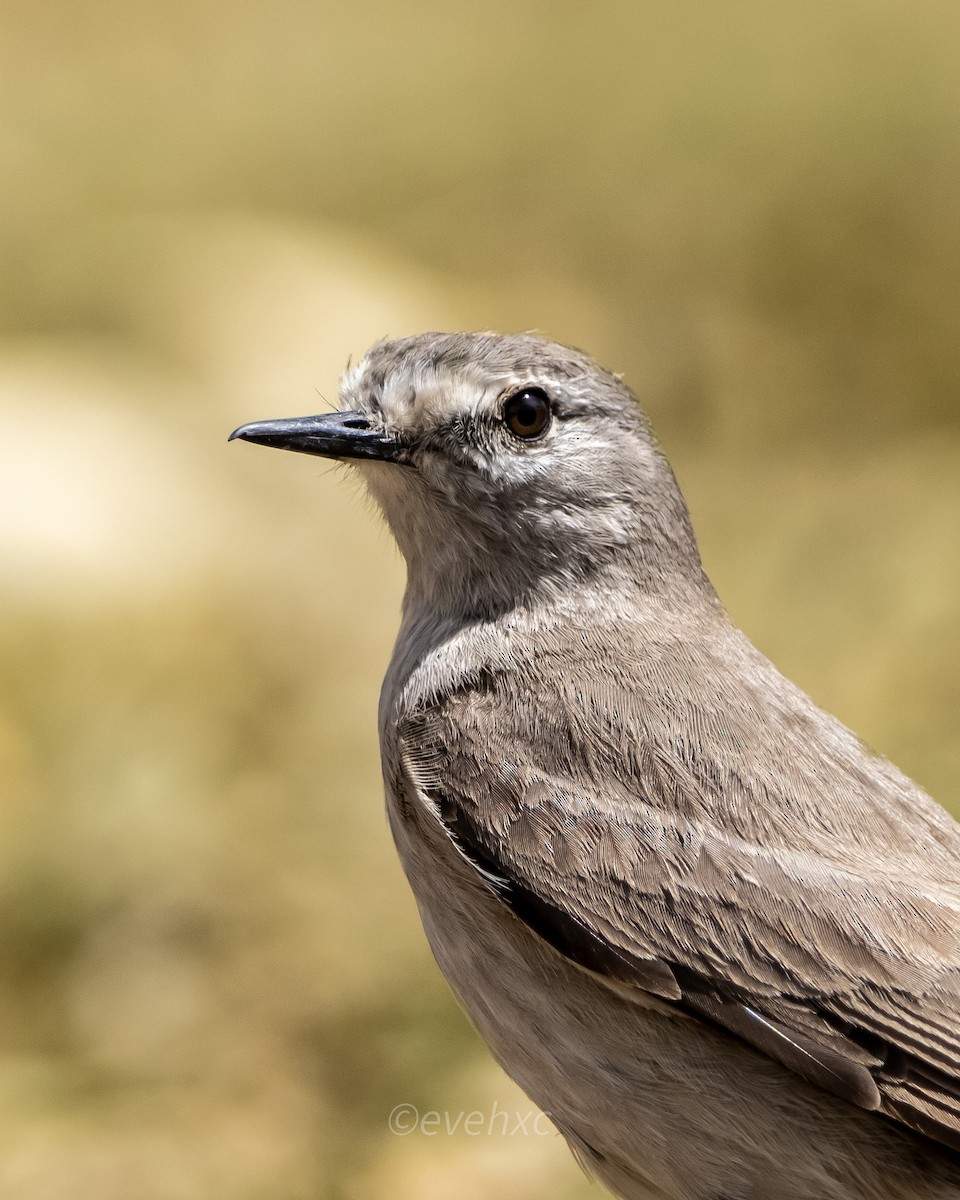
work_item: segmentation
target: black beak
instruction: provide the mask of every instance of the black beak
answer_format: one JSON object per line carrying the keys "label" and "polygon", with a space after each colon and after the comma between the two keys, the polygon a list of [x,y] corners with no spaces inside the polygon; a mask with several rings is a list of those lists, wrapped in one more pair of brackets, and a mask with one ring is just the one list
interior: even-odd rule
{"label": "black beak", "polygon": [[290,419],[255,422],[241,426],[232,433],[228,440],[239,439],[274,447],[336,459],[357,458],[403,463],[409,463],[408,447],[396,436],[376,427],[367,416],[358,411],[329,413]]}

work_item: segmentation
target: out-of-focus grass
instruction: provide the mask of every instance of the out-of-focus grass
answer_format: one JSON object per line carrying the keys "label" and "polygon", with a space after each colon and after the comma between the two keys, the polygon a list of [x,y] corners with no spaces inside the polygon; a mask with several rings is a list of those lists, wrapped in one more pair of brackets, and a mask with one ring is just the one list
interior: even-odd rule
{"label": "out-of-focus grass", "polygon": [[536,327],[585,346],[628,376],[653,416],[689,497],[708,566],[733,614],[787,673],[955,808],[960,798],[960,355],[958,15],[951,4],[724,4],[442,6],[143,5],[6,5],[0,42],[0,143],[10,185],[0,191],[0,410],[0,591],[0,1123],[0,1195],[26,1200],[373,1197],[582,1196],[588,1191],[556,1137],[391,1136],[386,1117],[402,1101],[437,1110],[529,1109],[489,1061],[431,965],[382,817],[375,733],[376,695],[395,627],[403,574],[395,550],[346,470],[223,441],[242,420],[316,410],[333,399],[340,367],[376,337],[431,327]]}

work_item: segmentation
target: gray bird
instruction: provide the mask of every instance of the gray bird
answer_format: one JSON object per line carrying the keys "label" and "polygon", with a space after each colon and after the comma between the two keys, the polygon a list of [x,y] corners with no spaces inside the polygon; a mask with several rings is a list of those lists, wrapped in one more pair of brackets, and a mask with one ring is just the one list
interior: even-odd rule
{"label": "gray bird", "polygon": [[703,570],[682,493],[633,397],[621,380],[578,351],[525,335],[427,334],[377,345],[343,378],[340,412],[243,426],[232,437],[355,463],[396,537],[409,569],[401,628],[382,692],[379,722],[389,821],[436,960],[498,1061],[558,1127],[587,1168],[627,1200],[937,1200],[960,1197],[960,827],[923,791],[785,679],[729,620]]}

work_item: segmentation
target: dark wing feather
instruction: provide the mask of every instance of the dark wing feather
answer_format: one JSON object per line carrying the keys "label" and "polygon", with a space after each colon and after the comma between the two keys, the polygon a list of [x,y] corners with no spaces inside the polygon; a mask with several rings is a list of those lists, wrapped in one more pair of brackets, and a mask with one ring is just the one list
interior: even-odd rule
{"label": "dark wing feather", "polygon": [[809,1081],[865,1109],[876,1110],[953,1149],[960,1150],[960,906],[955,898],[878,877],[865,878],[809,854],[774,851],[673,815],[604,786],[576,783],[532,768],[520,753],[493,762],[439,708],[408,717],[400,729],[402,749],[421,802],[434,812],[460,850],[496,887],[499,897],[540,936],[581,967],[661,997],[730,1032]]}

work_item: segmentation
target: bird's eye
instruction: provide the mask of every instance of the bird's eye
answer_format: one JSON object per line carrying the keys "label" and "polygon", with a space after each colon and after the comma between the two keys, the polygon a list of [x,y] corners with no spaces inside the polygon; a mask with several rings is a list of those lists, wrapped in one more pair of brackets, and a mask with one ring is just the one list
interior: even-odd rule
{"label": "bird's eye", "polygon": [[541,389],[530,387],[511,395],[506,401],[503,410],[503,419],[508,428],[515,436],[525,439],[535,438],[542,434],[549,424],[551,413],[549,398]]}

